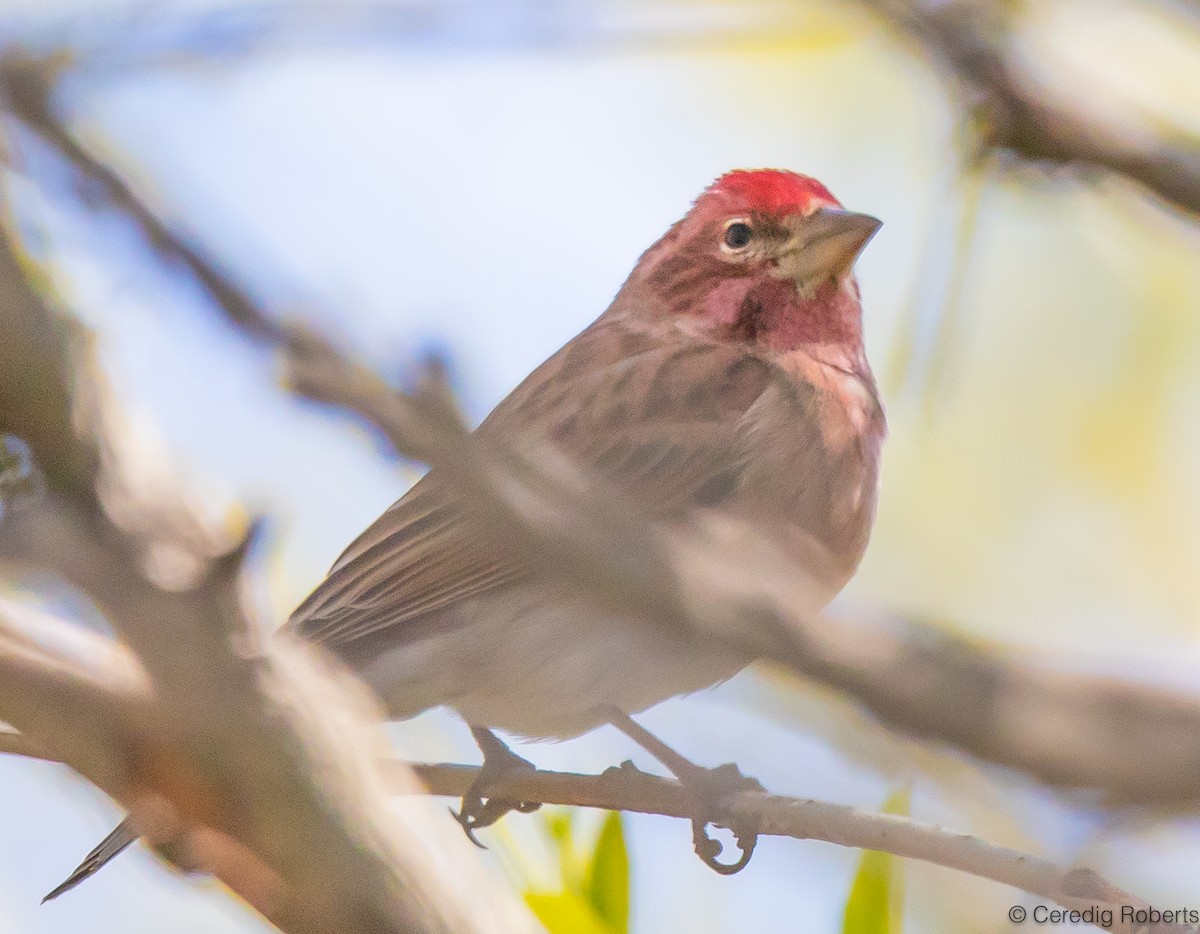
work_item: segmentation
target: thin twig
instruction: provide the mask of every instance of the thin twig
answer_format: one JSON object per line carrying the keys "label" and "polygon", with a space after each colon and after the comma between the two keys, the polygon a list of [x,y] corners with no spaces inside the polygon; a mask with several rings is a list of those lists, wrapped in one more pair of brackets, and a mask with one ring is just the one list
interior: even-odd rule
{"label": "thin twig", "polygon": [[[1090,869],[1079,867],[1065,868],[1047,859],[984,841],[977,837],[899,815],[880,813],[812,799],[775,795],[754,791],[740,791],[721,802],[727,821],[760,834],[821,841],[841,846],[880,851],[949,868],[1010,886],[1068,908],[1081,909],[1095,904],[1114,907],[1119,921],[1119,907],[1147,908],[1148,903],[1117,888]],[[539,770],[507,774],[489,790],[501,798],[692,819],[698,816],[695,799],[677,781],[644,773],[627,765],[594,775]],[[453,764],[403,763],[415,773],[431,794],[456,797],[465,793],[480,770],[476,767]],[[1195,934],[1196,928],[1178,924],[1139,927],[1117,923],[1110,930],[1133,932],[1151,931]]]}

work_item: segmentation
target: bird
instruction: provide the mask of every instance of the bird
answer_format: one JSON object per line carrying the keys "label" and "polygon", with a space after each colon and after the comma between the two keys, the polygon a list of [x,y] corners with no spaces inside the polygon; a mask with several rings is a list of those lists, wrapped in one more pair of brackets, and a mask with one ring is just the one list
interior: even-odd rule
{"label": "bird", "polygon": [[[532,372],[474,429],[479,438],[532,450],[547,445],[663,529],[682,529],[709,516],[745,522],[780,545],[809,586],[813,610],[823,608],[846,584],[863,558],[875,516],[885,415],[863,344],[862,304],[853,265],[882,222],[847,209],[814,177],[780,169],[740,169],[723,174],[701,192],[685,215],[643,253],[606,311]],[[484,766],[456,815],[470,836],[510,810],[532,810],[535,804],[487,798],[487,786],[506,770],[533,767],[504,744],[493,730],[537,740],[565,740],[611,722],[646,747],[679,777],[703,789],[730,776],[695,766],[636,723],[631,716],[667,699],[723,683],[754,660],[696,635],[599,607],[565,583],[493,549],[472,525],[471,509],[433,468],[347,547],[320,584],[293,612],[284,630],[331,650],[361,675],[397,721],[445,705],[465,719],[484,754]],[[134,837],[127,821],[95,850],[55,895],[93,873]],[[743,857],[733,864],[717,862],[720,846],[707,838],[702,817],[692,823],[697,852],[718,872],[738,871],[748,861],[754,838],[742,839]]]}
{"label": "bird", "polygon": [[[882,225],[875,217],[846,210],[822,183],[809,176],[779,169],[728,171],[703,191],[686,214],[643,254],[605,312],[530,374],[477,426],[478,437],[514,446],[548,445],[665,528],[679,527],[706,514],[736,518],[780,541],[813,586],[813,608],[822,608],[848,582],[864,554],[875,513],[885,415],[863,345],[861,298],[853,267],[862,249]],[[493,728],[531,739],[565,740],[612,721],[630,733],[630,714],[726,680],[752,661],[689,634],[599,609],[569,587],[495,550],[473,529],[470,509],[433,468],[348,546],[323,581],[293,613],[286,628],[339,654],[368,682],[397,720],[448,705],[471,726],[487,760],[504,758]]]}

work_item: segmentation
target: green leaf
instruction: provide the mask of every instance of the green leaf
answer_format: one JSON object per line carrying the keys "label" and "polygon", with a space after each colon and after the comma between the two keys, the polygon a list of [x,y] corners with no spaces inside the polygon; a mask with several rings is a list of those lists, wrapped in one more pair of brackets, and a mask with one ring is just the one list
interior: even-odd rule
{"label": "green leaf", "polygon": [[630,898],[629,860],[624,836],[622,816],[619,811],[610,811],[604,820],[584,880],[583,894],[611,934],[628,934]]}
{"label": "green leaf", "polygon": [[558,808],[548,812],[544,819],[547,834],[555,843],[560,852],[573,852],[573,834],[574,810],[567,808]]}
{"label": "green leaf", "polygon": [[581,888],[584,869],[581,856],[575,843],[574,808],[550,809],[544,818],[544,828],[557,858],[559,875],[564,889],[578,894]]}
{"label": "green leaf", "polygon": [[[864,850],[845,906],[843,934],[902,934],[903,905],[902,862],[891,854]],[[906,815],[909,810],[911,792],[908,787],[891,795],[882,808],[885,813]]]}
{"label": "green leaf", "polygon": [[611,934],[610,930],[597,916],[592,906],[577,894],[567,891],[557,893],[547,893],[529,892],[524,895],[527,904],[550,934]]}
{"label": "green leaf", "polygon": [[529,891],[525,894],[526,902],[551,934],[629,934],[629,862],[620,812],[606,814],[592,847],[581,846],[573,809],[547,809],[542,818],[542,826],[557,866],[560,887],[558,891]]}

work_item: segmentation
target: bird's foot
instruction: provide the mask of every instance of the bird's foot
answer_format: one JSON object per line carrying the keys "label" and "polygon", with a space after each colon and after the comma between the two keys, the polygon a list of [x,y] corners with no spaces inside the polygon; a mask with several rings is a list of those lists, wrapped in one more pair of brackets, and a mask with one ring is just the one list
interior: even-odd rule
{"label": "bird's foot", "polygon": [[[696,765],[660,740],[622,711],[609,707],[605,712],[610,722],[649,752],[672,772],[686,791],[696,800],[696,817],[692,818],[693,843],[696,854],[707,866],[722,875],[732,875],[747,866],[756,846],[758,834],[754,829],[745,826],[728,814],[728,800],[743,791],[766,791],[759,781],[743,774],[737,765],[730,763],[710,769]],[[708,834],[709,825],[727,828],[733,833],[740,851],[738,859],[728,864],[719,860],[725,845]]]}
{"label": "bird's foot", "polygon": [[529,802],[489,796],[488,791],[510,775],[535,772],[536,768],[531,762],[515,754],[488,729],[472,727],[472,732],[484,756],[483,765],[461,801],[459,812],[450,809],[451,814],[464,830],[469,840],[480,848],[487,848],[475,837],[475,831],[492,825],[509,812],[530,813],[542,807],[540,802]]}
{"label": "bird's foot", "polygon": [[[737,794],[748,791],[765,792],[765,788],[757,779],[744,775],[735,763],[727,763],[712,769],[693,765],[677,776],[684,788],[696,798],[700,816],[692,818],[693,844],[695,853],[705,865],[722,875],[736,874],[749,863],[757,843],[758,833],[729,814],[728,801]],[[733,862],[722,862],[719,858],[725,850],[725,844],[710,835],[708,829],[710,825],[726,828],[733,833],[740,855]]]}

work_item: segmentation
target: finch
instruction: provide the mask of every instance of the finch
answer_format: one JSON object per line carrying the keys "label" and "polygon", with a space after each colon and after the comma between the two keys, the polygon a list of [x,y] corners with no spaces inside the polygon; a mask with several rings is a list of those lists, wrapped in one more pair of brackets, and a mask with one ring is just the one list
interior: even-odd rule
{"label": "finch", "polygon": [[[708,515],[750,523],[787,550],[811,593],[811,610],[823,608],[850,578],[863,556],[874,517],[885,419],[862,343],[862,310],[852,265],[881,222],[844,209],[821,182],[784,170],[736,171],[723,175],[701,194],[689,212],[644,253],[606,312],[526,378],[476,429],[481,436],[516,446],[550,445],[659,523],[678,526]],[[344,551],[320,586],[294,611],[287,628],[338,653],[372,686],[396,720],[436,706],[453,707],[469,725],[485,756],[485,767],[456,816],[470,835],[507,811],[537,806],[484,799],[490,769],[533,767],[506,749],[489,728],[541,739],[565,739],[611,722],[644,745],[688,784],[702,789],[727,772],[697,768],[629,719],[629,714],[728,679],[752,661],[684,632],[603,611],[565,585],[492,550],[473,530],[469,509],[432,469]],[[125,820],[48,899],[86,879],[136,838]],[[726,875],[745,866],[754,847],[754,835],[737,834],[743,857],[733,864],[718,862],[721,846],[705,834],[703,817],[692,820],[696,851],[709,866]]]}
{"label": "finch", "polygon": [[[881,222],[845,210],[821,182],[782,170],[738,170],[722,176],[701,194],[689,212],[644,253],[606,312],[528,376],[477,428],[479,435],[512,445],[548,444],[631,501],[655,523],[680,524],[712,511],[752,524],[782,543],[814,586],[814,609],[827,604],[853,574],[865,550],[875,511],[884,416],[863,346],[860,295],[851,267]],[[562,584],[495,552],[473,532],[470,511],[434,469],[352,543],[289,621],[292,631],[334,650],[360,672],[398,720],[446,704],[474,727],[494,727],[529,738],[560,739],[576,736],[607,722],[613,709],[629,714],[728,679],[750,661],[684,633],[603,612]]]}

